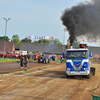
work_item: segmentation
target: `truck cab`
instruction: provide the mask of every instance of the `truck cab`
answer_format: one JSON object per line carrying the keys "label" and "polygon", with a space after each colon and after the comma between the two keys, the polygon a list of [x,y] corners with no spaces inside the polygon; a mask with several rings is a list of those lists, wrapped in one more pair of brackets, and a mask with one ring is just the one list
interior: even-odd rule
{"label": "truck cab", "polygon": [[89,49],[87,47],[86,48],[84,44],[84,47],[81,47],[83,45],[81,45],[80,44],[80,48],[76,49],[75,48],[67,49],[66,52],[66,78],[68,78],[70,76],[83,75],[87,77],[89,80],[90,76],[90,68],[89,57],[92,57],[92,53],[89,53]]}

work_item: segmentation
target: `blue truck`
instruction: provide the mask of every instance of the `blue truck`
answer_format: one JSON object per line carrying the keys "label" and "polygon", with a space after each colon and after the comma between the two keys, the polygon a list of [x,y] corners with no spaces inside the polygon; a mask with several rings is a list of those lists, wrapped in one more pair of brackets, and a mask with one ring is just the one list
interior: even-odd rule
{"label": "blue truck", "polygon": [[68,49],[67,47],[66,52],[66,78],[70,77],[71,76],[75,76],[80,75],[85,76],[88,80],[90,77],[90,68],[91,62],[89,62],[89,57],[92,57],[92,52],[89,53],[89,50],[86,44],[80,44],[78,49],[72,48]]}

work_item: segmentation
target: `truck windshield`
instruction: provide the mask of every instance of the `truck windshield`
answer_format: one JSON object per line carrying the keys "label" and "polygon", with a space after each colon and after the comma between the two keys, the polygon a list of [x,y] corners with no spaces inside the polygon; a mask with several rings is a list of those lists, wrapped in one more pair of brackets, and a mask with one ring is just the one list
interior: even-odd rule
{"label": "truck windshield", "polygon": [[75,58],[73,59],[78,58],[87,58],[88,56],[87,50],[82,50],[84,51],[67,51],[66,55],[67,53],[66,58]]}

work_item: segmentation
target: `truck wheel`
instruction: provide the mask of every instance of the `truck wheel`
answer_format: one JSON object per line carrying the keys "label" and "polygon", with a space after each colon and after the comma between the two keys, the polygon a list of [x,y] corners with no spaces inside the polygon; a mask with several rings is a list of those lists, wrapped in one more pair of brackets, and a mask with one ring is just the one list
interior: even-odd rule
{"label": "truck wheel", "polygon": [[40,63],[40,59],[38,59],[38,63]]}
{"label": "truck wheel", "polygon": [[0,57],[3,58],[3,56]]}
{"label": "truck wheel", "polygon": [[87,79],[90,79],[90,75],[91,74],[87,75]]}
{"label": "truck wheel", "polygon": [[66,78],[70,78],[69,77],[66,73]]}
{"label": "truck wheel", "polygon": [[17,58],[15,57],[14,55],[13,59]]}

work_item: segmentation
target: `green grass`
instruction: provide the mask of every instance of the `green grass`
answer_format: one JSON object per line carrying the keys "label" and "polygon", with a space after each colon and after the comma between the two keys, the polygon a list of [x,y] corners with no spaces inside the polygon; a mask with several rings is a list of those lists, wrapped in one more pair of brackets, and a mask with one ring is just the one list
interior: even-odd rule
{"label": "green grass", "polygon": [[24,72],[33,70],[35,69],[26,69],[28,70],[24,70],[15,72],[7,73],[10,74],[14,74]]}
{"label": "green grass", "polygon": [[[14,74],[21,73],[34,70],[36,69],[29,69],[25,70],[19,71],[8,73],[6,74]],[[43,68],[51,66],[49,65],[47,66],[42,66],[38,68]],[[4,74],[0,74],[0,76],[6,75]]]}
{"label": "green grass", "polygon": [[60,62],[61,64],[61,60],[59,59],[55,62]]}
{"label": "green grass", "polygon": [[49,67],[47,66],[40,66],[42,67],[38,67],[40,68]]}
{"label": "green grass", "polygon": [[[53,62],[57,62],[61,63],[61,61],[62,60],[58,59],[55,61]],[[53,61],[52,59],[51,61]]]}
{"label": "green grass", "polygon": [[[7,60],[8,59],[8,61],[15,61],[16,59],[10,58],[5,58],[3,59],[4,58],[0,59],[0,62],[6,62]],[[20,61],[20,59],[17,59],[18,60],[16,61]]]}
{"label": "green grass", "polygon": [[27,59],[30,60],[34,60],[32,59]]}
{"label": "green grass", "polygon": [[[6,62],[7,60],[8,59],[8,61],[16,61],[16,59],[11,58],[3,58],[5,59],[1,58],[3,59],[0,58],[0,62]],[[17,59],[17,61],[20,61],[20,59]],[[32,59],[27,59],[30,60],[34,60]]]}
{"label": "green grass", "polygon": [[[10,74],[14,74],[24,72],[30,71],[35,69],[26,69],[28,70],[24,70],[15,72],[7,73]],[[0,59],[0,62],[6,62],[7,60],[8,59],[8,61],[14,61],[16,60],[12,58],[3,58],[5,59]],[[38,68],[43,68],[51,66],[49,65],[45,66],[42,66]],[[59,58],[56,62],[60,62]],[[17,61],[20,61],[20,59],[17,59]],[[28,60],[32,60],[34,59],[30,59]],[[2,73],[1,75],[3,75]]]}
{"label": "green grass", "polygon": [[[16,61],[15,59],[11,58],[4,58],[5,59],[1,58],[3,59],[0,58],[0,62],[6,62],[7,60],[8,59],[8,61]],[[60,62],[61,64],[61,60],[59,59],[55,62]],[[16,60],[18,61],[20,61],[20,59],[19,59]],[[30,60],[34,60],[32,59],[27,59]],[[52,59],[52,61],[53,61],[53,60]]]}

